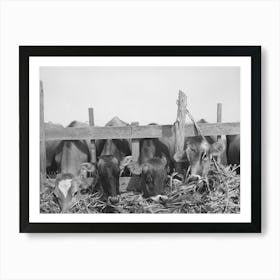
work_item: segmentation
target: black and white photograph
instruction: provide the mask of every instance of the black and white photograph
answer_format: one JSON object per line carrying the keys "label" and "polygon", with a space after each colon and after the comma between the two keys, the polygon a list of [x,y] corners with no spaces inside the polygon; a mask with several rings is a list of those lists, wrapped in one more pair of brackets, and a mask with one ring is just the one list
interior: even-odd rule
{"label": "black and white photograph", "polygon": [[93,279],[108,280],[187,280],[280,280],[280,249],[279,245],[280,225],[280,134],[280,1],[254,0],[195,1],[191,0],[122,1],[88,1],[68,0],[58,1],[2,0],[0,4],[0,246],[0,279],[51,280],[89,280]]}
{"label": "black and white photograph", "polygon": [[[252,223],[252,200],[253,192],[251,172],[252,141],[251,104],[254,100],[251,87],[252,65],[250,49],[246,57],[246,47],[228,49],[229,55],[213,56],[196,56],[196,47],[192,48],[193,54],[187,54],[191,49],[187,47],[181,49],[182,55],[176,54],[176,47],[166,50],[154,47],[150,54],[148,47],[131,48],[118,47],[124,55],[114,55],[115,47],[107,48],[109,55],[75,56],[38,56],[29,58],[30,91],[29,110],[29,153],[32,173],[29,191],[29,222],[83,223],[118,224],[147,223],[151,225],[174,223],[182,224],[199,223],[222,223]],[[161,56],[156,52],[161,50],[166,54]],[[41,163],[35,168],[34,162]]]}
{"label": "black and white photograph", "polygon": [[[46,156],[40,155],[46,163],[42,170],[40,209],[41,213],[156,213],[240,213],[240,71],[239,67],[150,67],[40,67],[41,92],[43,92],[45,141]],[[98,139],[86,138],[90,127],[109,128],[104,131],[96,130]],[[86,128],[73,135],[62,135],[65,128]],[[217,135],[216,124],[228,134]],[[138,137],[133,139],[124,137],[130,131]],[[83,130],[86,134],[82,140]],[[185,123],[189,130],[185,131]],[[58,136],[53,136],[56,131]]]}

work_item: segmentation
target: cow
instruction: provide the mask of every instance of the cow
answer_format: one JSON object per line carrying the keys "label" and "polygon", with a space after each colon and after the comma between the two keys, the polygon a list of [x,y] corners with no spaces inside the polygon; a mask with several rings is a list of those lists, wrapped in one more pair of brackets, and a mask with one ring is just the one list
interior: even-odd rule
{"label": "cow", "polygon": [[[57,173],[58,172],[58,168],[54,159],[57,147],[59,146],[60,142],[59,140],[46,140],[45,144],[46,152],[46,171],[48,175],[53,175]],[[45,129],[56,129],[63,128],[63,126],[59,124],[55,124],[51,122],[44,123]]]}
{"label": "cow", "polygon": [[[57,167],[59,174],[56,179],[54,194],[57,201],[62,211],[63,212],[67,212],[75,203],[81,194],[85,194],[89,191],[93,191],[94,186],[98,183],[98,177],[97,166],[93,163],[91,163],[90,146],[90,141],[86,140],[62,140],[56,148],[54,157],[54,161]],[[87,127],[88,125],[84,123],[74,121],[69,124],[69,127]],[[87,178],[89,174],[91,178]]]}
{"label": "cow", "polygon": [[[131,150],[129,141],[124,139],[106,139],[97,142],[98,165],[97,165],[100,182],[104,193],[104,198],[108,200],[109,202],[114,203],[118,203],[119,188],[120,166],[122,160],[127,156],[131,155]],[[128,124],[124,122],[117,117],[115,117],[105,125],[107,126],[119,127],[122,126],[127,126]]]}
{"label": "cow", "polygon": [[[227,143],[226,152],[227,160],[228,164],[233,164],[231,165],[237,164],[235,165],[240,165],[240,135],[227,135],[226,137]],[[239,175],[240,172],[240,168],[237,168],[236,170]]]}
{"label": "cow", "polygon": [[165,192],[164,187],[168,178],[167,174],[168,176],[167,161],[165,157],[158,158],[160,157],[156,157],[151,159],[150,159],[145,163],[143,164],[142,169],[140,185],[141,183],[141,188],[144,197],[150,197],[153,199],[157,199],[157,196],[162,196]]}
{"label": "cow", "polygon": [[167,145],[156,138],[150,139],[140,139],[140,150],[139,163],[142,167],[141,177],[140,184],[140,189],[143,193],[143,197],[155,197],[160,195],[164,195],[164,187],[166,183],[168,174],[172,168],[172,160],[170,156],[170,152]]}
{"label": "cow", "polygon": [[[185,138],[184,149],[183,151],[177,151],[173,157],[176,162],[185,162],[190,172],[189,176],[188,181],[194,181],[207,176],[210,168],[211,161],[213,157],[220,157],[226,148],[224,143],[221,141],[217,141],[217,138],[212,136],[206,136],[198,135],[200,136],[188,137]],[[203,118],[197,122],[200,123],[207,123]]]}
{"label": "cow", "polygon": [[[139,162],[142,166],[140,189],[141,189],[145,197],[153,197],[164,194],[164,186],[167,179],[167,175],[175,169],[180,172],[180,165],[176,163],[183,163],[185,170],[190,169],[190,176],[187,181],[196,180],[207,175],[209,171],[212,157],[221,155],[225,147],[224,143],[217,141],[216,137],[208,136],[185,137],[184,150],[179,152],[175,152],[175,136],[171,135],[169,137],[164,137],[157,139],[142,139],[140,142],[140,155]],[[200,120],[199,123],[205,123],[205,120]]]}

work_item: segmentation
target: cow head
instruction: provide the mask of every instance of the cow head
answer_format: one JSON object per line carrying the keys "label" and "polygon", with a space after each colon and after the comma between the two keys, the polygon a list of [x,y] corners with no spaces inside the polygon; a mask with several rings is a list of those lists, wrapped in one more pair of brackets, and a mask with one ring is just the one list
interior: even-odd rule
{"label": "cow head", "polygon": [[104,193],[105,197],[109,199],[107,200],[113,203],[119,202],[118,201],[117,195],[119,194],[119,185],[120,165],[119,161],[115,156],[109,155],[101,155],[98,161],[98,172],[100,180]]}
{"label": "cow head", "polygon": [[80,196],[89,192],[92,192],[98,180],[98,174],[96,165],[91,163],[83,163],[80,168],[78,177],[73,175],[69,173],[59,174],[56,179],[54,192],[53,193],[55,197],[56,201],[59,205],[63,213],[68,212],[80,198]]}
{"label": "cow head", "polygon": [[59,174],[56,179],[54,193],[53,193],[55,197],[56,202],[58,203],[62,212],[64,213],[71,209],[72,206],[76,203],[79,198],[80,194],[80,188],[81,182],[78,178],[74,178],[72,174],[66,173],[68,174]]}
{"label": "cow head", "polygon": [[193,137],[187,138],[184,150],[176,153],[174,156],[174,159],[176,162],[185,161],[187,162],[190,169],[190,173],[191,177],[195,177],[197,178],[204,177],[208,174],[210,167],[211,160],[213,156],[219,156],[223,151],[225,147],[221,142],[214,142],[210,144],[204,137],[196,136],[198,137]]}
{"label": "cow head", "polygon": [[164,192],[164,186],[167,179],[167,161],[165,157],[161,157],[163,158],[154,158],[149,160],[145,163],[144,163],[142,167],[141,182],[141,188],[143,192],[144,197],[153,197],[158,195],[162,195]]}

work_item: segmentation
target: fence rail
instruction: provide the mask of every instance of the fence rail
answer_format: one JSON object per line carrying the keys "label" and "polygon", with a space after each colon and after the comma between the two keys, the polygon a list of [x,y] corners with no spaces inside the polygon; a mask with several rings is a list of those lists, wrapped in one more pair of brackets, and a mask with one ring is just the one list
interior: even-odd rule
{"label": "fence rail", "polygon": [[[45,128],[45,140],[70,140],[93,139],[128,139],[151,138],[170,137],[174,135],[174,125],[159,125],[137,126],[133,126],[117,127],[91,127],[75,128],[71,127],[67,128]],[[203,123],[199,124],[202,134],[206,136],[225,135],[229,135],[240,134],[240,123],[236,122],[237,123]],[[185,135],[189,137],[198,135],[192,123],[185,125]]]}

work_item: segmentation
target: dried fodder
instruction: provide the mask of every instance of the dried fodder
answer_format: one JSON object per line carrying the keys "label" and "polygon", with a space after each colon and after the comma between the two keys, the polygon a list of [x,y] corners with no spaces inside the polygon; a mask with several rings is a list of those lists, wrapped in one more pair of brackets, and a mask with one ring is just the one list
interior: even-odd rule
{"label": "dried fodder", "polygon": [[43,191],[41,191],[40,196],[40,212],[43,213],[60,213],[60,209],[59,205],[55,201],[53,193],[55,185],[55,180],[53,179],[48,179],[50,178],[47,179],[40,183],[43,184],[43,188],[42,186]]}
{"label": "dried fodder", "polygon": [[[98,192],[88,195],[81,195],[74,206],[70,210],[71,213],[158,213],[240,213],[240,177],[236,172],[237,166],[232,166],[224,167],[213,161],[209,174],[206,178],[190,183],[177,182],[179,181],[171,178],[166,186],[166,198],[162,200],[160,199],[156,201],[150,198],[144,198],[141,193],[129,192],[122,193],[119,197],[119,203],[113,204],[103,200],[102,193]],[[56,203],[52,194],[53,187],[53,183],[48,181],[43,183],[45,184],[45,189],[41,194],[41,213],[59,213],[60,209]]]}

